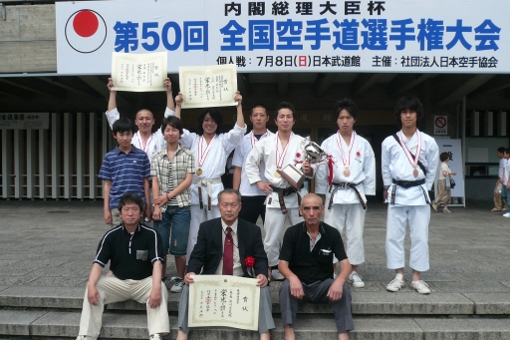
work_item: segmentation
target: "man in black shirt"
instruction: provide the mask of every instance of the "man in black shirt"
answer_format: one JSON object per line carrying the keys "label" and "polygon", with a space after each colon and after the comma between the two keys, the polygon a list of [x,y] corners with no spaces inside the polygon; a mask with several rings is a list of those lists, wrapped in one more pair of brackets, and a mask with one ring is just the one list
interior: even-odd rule
{"label": "man in black shirt", "polygon": [[[286,340],[296,339],[293,328],[295,322],[298,305],[308,302],[315,303],[330,303],[334,313],[340,340],[348,340],[348,331],[354,330],[351,308],[352,301],[349,287],[346,281],[352,269],[345,252],[341,236],[337,229],[321,222],[321,218],[324,213],[324,206],[321,198],[314,194],[308,194],[302,200],[299,210],[305,221],[288,228],[285,234],[280,254],[279,270],[286,277],[280,290],[280,305]],[[341,270],[337,278],[333,279],[333,253],[340,262]]]}
{"label": "man in black shirt", "polygon": [[[84,299],[78,340],[95,340],[99,336],[102,324],[102,315],[105,304],[132,299],[140,303],[145,303],[147,308],[148,328],[151,340],[161,340],[163,335],[169,333],[169,322],[167,306],[167,291],[161,280],[162,268],[164,263],[161,239],[156,231],[139,223],[143,213],[143,201],[138,195],[131,193],[125,193],[121,198],[119,204],[120,216],[123,223],[107,232],[100,241],[89,279]],[[101,277],[102,268],[111,260],[110,269],[113,275]]]}

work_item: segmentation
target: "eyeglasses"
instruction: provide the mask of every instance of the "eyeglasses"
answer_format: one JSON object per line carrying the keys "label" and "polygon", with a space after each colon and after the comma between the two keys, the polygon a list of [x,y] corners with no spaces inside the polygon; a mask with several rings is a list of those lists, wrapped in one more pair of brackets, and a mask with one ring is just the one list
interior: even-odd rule
{"label": "eyeglasses", "polygon": [[233,208],[237,208],[240,204],[237,202],[230,203],[224,202],[220,204],[222,206],[220,207],[226,208],[230,207]]}

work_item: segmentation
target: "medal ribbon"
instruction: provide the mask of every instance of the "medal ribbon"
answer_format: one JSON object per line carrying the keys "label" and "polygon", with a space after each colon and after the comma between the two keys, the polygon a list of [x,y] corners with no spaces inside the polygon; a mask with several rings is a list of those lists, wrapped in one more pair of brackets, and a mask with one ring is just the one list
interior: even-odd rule
{"label": "medal ribbon", "polygon": [[206,158],[207,157],[210,150],[210,148],[213,143],[216,136],[215,134],[207,146],[205,150],[202,150],[202,142],[206,140],[205,139],[202,135],[200,138],[199,144],[198,147],[198,152],[199,164],[198,162],[199,167],[203,166],[204,163]]}
{"label": "medal ribbon", "polygon": [[146,153],[148,153],[148,147],[152,139],[152,133],[145,143],[144,143],[140,133],[138,136],[139,144],[142,150]]}
{"label": "medal ribbon", "polygon": [[279,135],[277,131],[276,136],[276,141],[275,139],[276,145],[276,164],[278,169],[281,169],[282,167],[285,156],[290,143],[291,136],[289,136],[289,139],[287,144],[282,153],[279,153]]}
{"label": "medal ribbon", "polygon": [[350,166],[351,157],[350,156],[353,148],[356,135],[357,134],[353,131],[351,135],[351,138],[348,153],[344,152],[343,148],[342,147],[342,137],[339,131],[337,134],[337,142],[342,153],[342,161],[344,166],[347,170]]}
{"label": "medal ribbon", "polygon": [[415,134],[417,134],[418,142],[416,150],[416,154],[413,156],[410,150],[407,145],[404,141],[402,131],[399,131],[398,136],[406,157],[411,165],[415,168],[416,168],[421,154],[422,148],[422,139],[418,129],[417,128]]}
{"label": "medal ribbon", "polygon": [[[254,135],[253,131],[251,131],[250,136],[251,146],[253,150],[254,145],[259,141]],[[263,138],[261,137],[265,135],[266,137],[270,134],[269,133],[267,130],[266,133],[261,136],[260,140],[261,139]]]}

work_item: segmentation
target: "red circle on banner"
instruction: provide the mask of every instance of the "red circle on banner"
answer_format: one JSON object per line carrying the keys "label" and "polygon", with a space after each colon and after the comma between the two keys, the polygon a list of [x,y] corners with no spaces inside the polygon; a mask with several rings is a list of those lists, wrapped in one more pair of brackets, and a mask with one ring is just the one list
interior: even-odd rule
{"label": "red circle on banner", "polygon": [[83,10],[78,13],[75,17],[73,21],[73,27],[75,31],[79,36],[84,37],[89,37],[96,33],[98,29],[99,25],[99,21],[95,13],[88,10]]}
{"label": "red circle on banner", "polygon": [[447,122],[445,118],[443,117],[437,117],[434,122],[436,127],[439,128],[444,128],[446,126]]}

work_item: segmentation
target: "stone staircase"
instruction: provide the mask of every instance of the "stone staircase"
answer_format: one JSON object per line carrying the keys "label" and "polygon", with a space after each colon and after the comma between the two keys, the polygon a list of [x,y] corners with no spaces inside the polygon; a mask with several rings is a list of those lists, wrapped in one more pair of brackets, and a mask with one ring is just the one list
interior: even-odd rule
{"label": "stone staircase", "polygon": [[[426,339],[510,339],[510,299],[507,293],[455,293],[433,292],[429,296],[417,294],[408,288],[397,293],[365,291],[361,289],[353,289],[353,312],[356,329],[350,333],[350,339],[387,339],[395,340]],[[84,289],[80,287],[50,287],[13,286],[0,288],[0,339],[73,339],[77,334]],[[132,301],[108,305],[103,320],[101,339],[147,339],[145,306]],[[336,339],[336,328],[329,306],[308,304],[299,309],[298,322],[295,329],[298,339]],[[195,329],[190,334],[190,339],[258,339],[258,333],[227,328]],[[273,300],[273,313],[277,327],[272,333],[273,339],[283,339],[283,329],[279,316],[278,290],[281,283],[273,282],[271,288]],[[169,294],[169,309],[171,333],[166,339],[174,339],[177,333],[176,324],[178,301],[180,294]]]}

